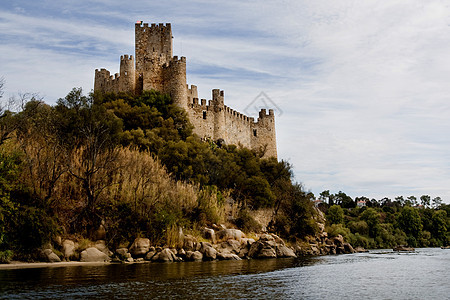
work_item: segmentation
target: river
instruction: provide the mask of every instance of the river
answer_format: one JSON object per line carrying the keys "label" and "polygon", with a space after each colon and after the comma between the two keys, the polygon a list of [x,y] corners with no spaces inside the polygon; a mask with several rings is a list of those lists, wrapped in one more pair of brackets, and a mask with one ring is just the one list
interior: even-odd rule
{"label": "river", "polygon": [[279,259],[173,263],[115,264],[96,266],[56,266],[41,268],[13,269],[0,269],[0,299],[144,299],[316,299],[450,299],[450,251],[437,248],[422,248],[413,253],[396,253],[389,250],[375,250],[365,253],[293,259]]}

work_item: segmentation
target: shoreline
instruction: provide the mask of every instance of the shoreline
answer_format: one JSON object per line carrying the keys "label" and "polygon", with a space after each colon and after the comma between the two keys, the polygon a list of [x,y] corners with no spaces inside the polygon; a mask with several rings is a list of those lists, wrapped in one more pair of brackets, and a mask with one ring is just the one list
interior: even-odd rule
{"label": "shoreline", "polygon": [[0,264],[0,270],[21,269],[39,268],[54,267],[58,267],[79,266],[100,266],[112,264],[111,262],[86,262],[74,261],[52,262],[26,262],[15,261],[5,264]]}

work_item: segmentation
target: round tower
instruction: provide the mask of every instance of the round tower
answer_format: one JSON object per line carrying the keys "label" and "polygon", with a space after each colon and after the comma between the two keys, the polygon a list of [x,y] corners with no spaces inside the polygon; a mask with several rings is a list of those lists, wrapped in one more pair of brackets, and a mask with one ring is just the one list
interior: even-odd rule
{"label": "round tower", "polygon": [[166,93],[170,95],[174,104],[181,108],[185,109],[187,112],[188,106],[188,96],[186,80],[186,58],[182,56],[179,60],[177,56],[174,56],[171,62],[164,67],[163,70],[164,93]]}
{"label": "round tower", "polygon": [[132,55],[128,56],[129,55],[123,55],[125,56],[121,56],[120,65],[119,90],[121,91],[133,93],[135,92],[136,81],[135,72],[134,59]]}

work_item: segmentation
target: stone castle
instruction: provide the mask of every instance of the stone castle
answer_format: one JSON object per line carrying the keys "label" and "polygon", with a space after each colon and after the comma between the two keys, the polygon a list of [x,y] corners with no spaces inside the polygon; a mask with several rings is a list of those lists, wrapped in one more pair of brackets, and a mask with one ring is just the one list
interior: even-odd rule
{"label": "stone castle", "polygon": [[221,140],[227,144],[234,144],[243,146],[253,150],[263,151],[265,157],[277,157],[274,112],[270,108],[267,115],[265,108],[261,110],[256,121],[253,117],[249,117],[224,105],[224,92],[218,89],[212,89],[212,100],[198,99],[197,86],[193,85],[189,88],[186,82],[186,58],[173,56],[173,49],[171,24],[150,24],[139,22],[135,24],[135,58],[131,55],[122,55],[120,61],[120,72],[112,76],[107,69],[95,70],[94,91],[109,92],[126,92],[139,94],[144,90],[154,90],[170,95],[174,103],[185,110],[194,128],[194,133],[203,138],[210,138],[214,140]]}

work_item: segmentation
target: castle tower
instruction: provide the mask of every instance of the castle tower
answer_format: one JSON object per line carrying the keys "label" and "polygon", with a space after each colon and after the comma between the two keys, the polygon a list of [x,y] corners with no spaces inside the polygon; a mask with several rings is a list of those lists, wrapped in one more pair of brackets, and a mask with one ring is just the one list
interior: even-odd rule
{"label": "castle tower", "polygon": [[273,157],[277,158],[276,137],[275,126],[275,122],[274,111],[271,109],[269,109],[269,115],[266,114],[266,109],[261,109],[258,120],[253,129],[253,133],[251,147],[252,149],[257,150],[264,149],[265,153],[264,157]]}
{"label": "castle tower", "polygon": [[214,135],[213,135],[215,140],[222,139],[226,140],[225,124],[224,103],[224,91],[222,91],[218,89],[213,89],[212,92],[212,102],[214,113]]}
{"label": "castle tower", "polygon": [[186,82],[186,58],[182,56],[179,60],[177,56],[174,56],[172,60],[167,64],[163,68],[163,81],[164,83],[163,88],[161,91],[170,95],[172,99],[173,103],[187,111],[188,107],[188,90]]}
{"label": "castle tower", "polygon": [[133,56],[123,55],[125,56],[121,56],[120,64],[119,91],[134,93],[135,91],[135,80],[136,82],[135,71],[134,60]]}
{"label": "castle tower", "polygon": [[135,47],[136,69],[136,75],[139,76],[146,72],[146,61],[152,60],[152,62],[161,66],[167,62],[171,61],[173,55],[172,52],[172,37],[171,24],[167,23],[165,26],[162,22],[158,25],[154,24],[142,23],[135,23]]}

